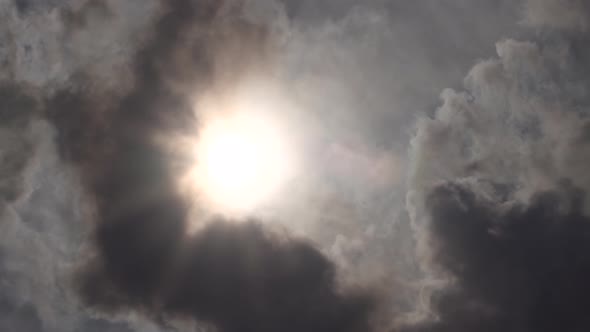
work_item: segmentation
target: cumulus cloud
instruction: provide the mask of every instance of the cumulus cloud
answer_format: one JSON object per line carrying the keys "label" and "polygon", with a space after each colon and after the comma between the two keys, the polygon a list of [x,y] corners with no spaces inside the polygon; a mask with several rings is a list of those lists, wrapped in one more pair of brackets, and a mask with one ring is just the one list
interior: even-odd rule
{"label": "cumulus cloud", "polygon": [[[508,39],[496,43],[497,57],[480,62],[466,75],[463,91],[446,90],[442,95],[443,103],[432,117],[419,120],[411,151],[412,164],[407,202],[418,241],[419,256],[428,275],[441,282],[429,292],[431,322],[409,329],[423,331],[572,331],[586,329],[589,323],[582,309],[589,291],[584,281],[589,265],[586,259],[588,201],[585,193],[590,189],[585,170],[588,161],[586,137],[589,100],[586,92],[590,82],[584,72],[588,66],[585,34],[570,30],[584,28],[586,11],[582,2],[528,1],[526,18],[547,31],[526,42]],[[542,16],[550,11],[551,17]]]}
{"label": "cumulus cloud", "polygon": [[447,90],[442,94],[443,104],[437,111],[434,119],[420,119],[414,141],[412,177],[413,190],[410,194],[410,203],[413,195],[424,191],[439,180],[468,179],[472,181],[492,182],[512,186],[513,197],[520,195],[523,199],[535,191],[549,188],[562,178],[575,179],[582,187],[587,188],[586,177],[580,170],[585,161],[580,157],[584,152],[582,137],[586,121],[585,109],[588,104],[588,99],[583,91],[588,84],[587,79],[578,71],[585,66],[583,58],[584,50],[579,40],[552,40],[542,44],[525,41],[505,40],[497,44],[498,58],[484,61],[474,67],[465,80],[466,91],[460,92]]}

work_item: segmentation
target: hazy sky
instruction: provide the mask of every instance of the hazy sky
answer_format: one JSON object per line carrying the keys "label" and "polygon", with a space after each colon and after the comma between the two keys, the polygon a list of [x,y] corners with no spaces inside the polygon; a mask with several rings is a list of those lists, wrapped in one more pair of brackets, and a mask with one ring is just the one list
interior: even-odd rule
{"label": "hazy sky", "polygon": [[590,189],[588,115],[590,6],[583,0],[367,0],[0,0],[0,330],[21,332],[188,331],[252,332],[279,331],[505,332],[584,331],[590,329],[586,308],[590,305],[590,211],[586,190]]}

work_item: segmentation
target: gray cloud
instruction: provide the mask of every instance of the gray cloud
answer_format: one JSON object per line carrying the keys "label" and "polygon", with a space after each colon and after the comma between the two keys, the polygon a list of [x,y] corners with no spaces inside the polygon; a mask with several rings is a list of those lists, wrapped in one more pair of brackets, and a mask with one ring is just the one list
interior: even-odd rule
{"label": "gray cloud", "polygon": [[[419,119],[416,134],[412,142],[410,185],[407,202],[418,241],[418,250],[428,277],[440,280],[428,295],[433,322],[413,328],[422,331],[537,331],[586,329],[585,313],[579,311],[588,292],[583,280],[589,265],[583,260],[588,207],[586,193],[589,188],[586,172],[588,146],[585,139],[588,117],[587,39],[581,25],[570,20],[574,7],[577,15],[586,15],[581,3],[563,1],[556,9],[557,2],[529,1],[526,8],[526,18],[535,17],[533,24],[542,29],[535,38],[525,41],[507,39],[496,43],[497,57],[479,63],[466,75],[463,91],[446,90],[442,95],[443,102],[432,118]],[[548,11],[556,16],[543,17]]]}
{"label": "gray cloud", "polygon": [[580,0],[527,0],[525,3],[525,8],[524,23],[532,26],[541,27],[546,27],[571,30],[586,30],[588,27],[588,20],[590,17],[590,7],[586,1]]}
{"label": "gray cloud", "polygon": [[54,91],[65,87],[74,75],[89,75],[96,78],[94,88],[98,90],[121,91],[132,85],[128,61],[135,50],[149,33],[149,26],[157,9],[157,2],[153,1],[48,1],[25,0],[16,2],[10,1],[0,1],[0,34],[3,38],[0,44],[0,65],[4,69],[0,78]]}
{"label": "gray cloud", "polygon": [[[78,170],[95,211],[94,254],[81,271],[79,283],[80,294],[85,304],[99,311],[111,314],[138,312],[165,326],[175,320],[190,320],[210,324],[222,331],[365,331],[370,329],[369,316],[374,305],[370,293],[344,289],[337,283],[333,264],[310,243],[285,235],[279,236],[256,221],[211,220],[196,234],[187,234],[190,218],[187,200],[176,189],[177,164],[183,164],[152,139],[160,133],[172,134],[194,129],[189,125],[196,121],[191,99],[204,88],[215,84],[220,70],[225,77],[242,71],[235,62],[247,68],[264,59],[267,40],[265,28],[239,18],[240,8],[213,2],[194,3],[184,0],[164,3],[167,9],[158,19],[154,34],[134,58],[135,86],[119,100],[115,95],[101,95],[103,103],[96,104],[94,91],[82,89],[61,92],[50,98],[47,116],[57,129],[57,141],[61,157]],[[230,52],[240,48],[239,56]]]}
{"label": "gray cloud", "polygon": [[[513,219],[525,225],[541,206],[550,211],[545,223],[583,219],[562,179],[568,179],[584,192],[590,184],[586,171],[587,148],[586,5],[578,1],[380,1],[245,1],[244,13],[210,29],[205,15],[181,28],[188,38],[171,38],[191,12],[189,2],[124,1],[0,1],[0,79],[18,87],[7,89],[5,106],[22,91],[50,103],[45,114],[42,106],[2,107],[7,119],[0,132],[5,141],[0,178],[3,212],[0,237],[2,292],[10,295],[0,309],[4,323],[51,331],[193,329],[204,327],[168,319],[189,316],[213,322],[231,331],[239,321],[253,329],[276,329],[279,323],[267,317],[282,306],[264,297],[244,297],[256,305],[245,312],[214,310],[197,300],[173,301],[179,289],[167,289],[171,296],[161,296],[163,275],[136,283],[130,265],[151,273],[161,268],[169,249],[183,257],[174,267],[195,279],[204,257],[184,247],[198,247],[234,268],[238,261],[252,259],[260,270],[291,271],[268,255],[246,255],[249,249],[273,247],[310,278],[301,286],[323,288],[326,298],[302,298],[292,306],[305,308],[309,302],[320,302],[335,311],[307,312],[310,326],[318,326],[314,314],[335,318],[358,304],[358,315],[350,314],[358,329],[363,329],[369,309],[357,294],[343,292],[336,284],[340,281],[376,286],[383,295],[378,327],[386,329],[399,317],[416,322],[424,311],[443,319],[441,324],[426,322],[414,328],[445,331],[461,324],[486,331],[543,325],[531,307],[521,302],[513,307],[532,319],[531,326],[501,309],[508,301],[479,291],[487,287],[525,299],[531,294],[514,291],[520,281],[502,281],[493,266],[484,268],[465,254],[491,258],[507,269],[517,269],[521,260],[494,256],[463,238],[471,232],[491,247],[504,246],[503,233],[524,242],[542,240],[564,249],[570,230],[558,228],[556,239],[534,235],[510,225]],[[315,242],[279,239],[255,223],[239,226],[225,223],[206,229],[213,238],[231,239],[237,246],[221,252],[202,237],[183,237],[182,201],[172,193],[168,160],[176,160],[159,147],[145,142],[156,133],[190,130],[187,91],[211,85],[220,70],[232,73],[261,57],[266,36],[272,39],[277,78],[301,108],[293,117],[305,125],[308,172],[290,191],[290,199],[278,214],[288,224],[294,214],[302,218],[290,227]],[[81,307],[70,283],[81,254],[96,254],[89,264],[108,291],[97,295],[98,286],[84,293],[95,307]],[[233,280],[245,289],[260,287],[239,268],[233,278],[214,278],[221,270],[204,275],[202,280],[218,285]],[[505,39],[496,44],[497,57],[479,62],[471,70],[460,89],[462,76],[474,62],[492,53],[494,40],[513,35],[525,41]],[[555,316],[580,327],[583,321],[574,310]],[[568,262],[569,257],[552,256],[547,248],[532,246],[526,257],[533,257],[535,250]],[[564,299],[556,296],[538,306],[551,311]],[[160,321],[157,328],[132,312],[131,307]],[[186,6],[172,19],[162,13],[173,4]],[[543,264],[522,270],[524,277],[547,271]],[[197,298],[213,294],[179,281]],[[136,243],[117,239],[120,234],[141,232]],[[153,226],[140,230],[131,218],[134,213]],[[150,239],[150,234],[177,240],[179,247]],[[431,115],[439,90],[451,86],[442,94],[443,104]],[[280,284],[298,280],[273,274],[268,277]],[[116,316],[105,315],[96,308],[121,309]],[[225,56],[212,59],[202,48],[218,51]],[[154,253],[153,261],[138,260],[145,252]],[[166,227],[159,227],[158,216],[172,220]],[[306,270],[303,262],[316,262],[317,269]],[[110,227],[119,216],[129,222]],[[537,283],[530,289],[545,290],[547,284]],[[242,19],[254,24],[235,29]],[[267,319],[245,319],[244,312]],[[490,228],[489,219],[506,226]],[[483,324],[468,320],[468,316],[482,318]],[[418,117],[416,136],[410,129]],[[217,293],[220,304],[231,302]],[[410,159],[405,159],[411,137]],[[232,55],[245,51],[239,61]],[[476,220],[472,229],[465,219]],[[466,275],[456,266],[466,265]],[[287,321],[294,317],[280,313]]]}

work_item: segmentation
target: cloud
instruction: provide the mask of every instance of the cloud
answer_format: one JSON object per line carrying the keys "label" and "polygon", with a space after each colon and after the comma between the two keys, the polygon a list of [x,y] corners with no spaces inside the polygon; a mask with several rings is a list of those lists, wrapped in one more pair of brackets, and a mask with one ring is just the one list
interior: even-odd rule
{"label": "cloud", "polygon": [[[590,290],[585,283],[590,266],[586,259],[588,228],[588,199],[586,194],[590,187],[586,173],[588,142],[584,138],[587,130],[589,101],[587,92],[590,82],[585,72],[588,67],[585,29],[586,11],[582,2],[528,1],[526,14],[530,24],[544,31],[527,40],[504,39],[496,44],[497,57],[481,61],[471,69],[464,81],[464,91],[446,90],[441,94],[443,102],[432,117],[419,120],[412,144],[410,181],[407,202],[418,244],[419,258],[428,280],[437,280],[425,289],[431,319],[408,330],[415,331],[572,331],[587,329],[590,322],[583,311]],[[542,16],[551,11],[552,17]]]}
{"label": "cloud", "polygon": [[0,303],[0,328],[7,330],[27,332],[43,332],[41,322],[34,307],[30,305],[16,305],[3,299]]}
{"label": "cloud", "polygon": [[588,27],[588,20],[590,17],[590,6],[585,0],[527,0],[525,3],[525,8],[524,23],[528,25],[539,27],[545,27],[569,30],[586,30]]}
{"label": "cloud", "polygon": [[0,79],[29,85],[33,87],[42,88],[46,94],[65,88],[72,82],[71,78],[75,76],[94,76],[93,88],[97,90],[125,91],[132,85],[129,60],[136,48],[144,42],[153,18],[158,10],[158,3],[152,0],[144,1],[104,1],[52,0],[48,1],[21,0],[0,2],[0,33],[3,42],[0,46],[0,66],[3,70]]}
{"label": "cloud", "polygon": [[[24,178],[23,174],[34,152],[34,145],[32,141],[31,124],[36,116],[38,116],[38,106],[33,96],[28,95],[21,90],[20,87],[11,85],[0,86],[0,100],[2,104],[0,111],[0,115],[2,119],[2,124],[0,127],[0,134],[2,137],[2,144],[0,147],[0,157],[3,161],[0,170],[0,204],[3,206],[18,199],[24,189]],[[26,131],[29,135],[22,135]]]}
{"label": "cloud", "polygon": [[[122,306],[132,306],[145,307],[158,316],[173,318],[192,318],[213,324],[224,331],[365,331],[369,329],[367,317],[372,305],[370,299],[361,293],[357,295],[340,293],[335,283],[334,268],[330,262],[312,246],[305,242],[278,238],[265,231],[261,225],[253,222],[241,223],[214,219],[209,226],[188,239],[170,238],[164,239],[183,246],[175,253],[170,253],[168,262],[160,261],[157,256],[136,253],[149,245],[158,246],[159,252],[172,250],[153,240],[149,243],[150,232],[157,232],[151,225],[117,225],[103,241],[108,256],[106,276],[91,275],[84,290],[87,301],[107,310]],[[139,248],[128,245],[131,237],[135,238],[134,242],[145,247]],[[150,260],[149,266],[143,266],[141,260]],[[154,279],[154,271],[160,272],[159,280]],[[115,288],[108,288],[113,283]]]}
{"label": "cloud", "polygon": [[[188,203],[176,187],[177,161],[154,138],[161,133],[172,134],[194,129],[189,124],[196,122],[192,100],[202,89],[214,85],[219,77],[233,77],[241,71],[235,62],[246,68],[265,56],[266,34],[264,28],[239,18],[239,8],[214,1],[198,2],[176,0],[167,1],[149,42],[137,52],[133,66],[135,84],[129,93],[121,97],[85,90],[84,85],[52,95],[48,101],[48,119],[56,126],[58,147],[62,159],[77,168],[87,192],[94,203],[95,219],[95,249],[80,275],[80,292],[85,303],[105,313],[140,312],[162,323],[186,318],[214,325],[224,331],[368,331],[373,302],[369,293],[342,290],[337,283],[333,264],[310,243],[286,236],[278,237],[255,222],[212,220],[194,235],[187,235],[189,219]],[[232,47],[240,47],[239,57],[233,56]]]}
{"label": "cloud", "polygon": [[437,322],[412,327],[411,331],[573,331],[586,329],[590,323],[584,308],[588,306],[590,289],[587,280],[590,275],[590,261],[587,257],[590,229],[588,218],[583,215],[582,206],[584,192],[566,183],[559,190],[537,193],[528,204],[501,205],[481,197],[468,186],[450,182],[436,187],[428,196],[427,208],[430,213],[429,236],[434,266],[449,275],[451,281],[448,286],[433,293],[432,306],[437,318]]}
{"label": "cloud", "polygon": [[[466,69],[493,49],[493,40],[515,30],[517,1],[468,2],[394,1],[227,1],[32,1],[0,1],[0,79],[10,82],[2,95],[3,114],[1,154],[11,161],[0,166],[0,203],[6,216],[0,221],[0,295],[8,299],[0,305],[5,324],[25,324],[48,331],[157,330],[208,329],[209,323],[223,330],[370,330],[377,306],[370,291],[344,287],[342,281],[377,283],[387,305],[379,322],[388,327],[402,313],[418,308],[439,319],[412,326],[419,331],[514,330],[560,326],[567,330],[586,324],[579,311],[563,303],[571,291],[544,295],[550,278],[561,286],[561,276],[575,274],[559,261],[576,264],[571,248],[581,248],[587,205],[584,193],[590,186],[587,174],[587,90],[586,4],[578,1],[525,1],[525,21],[530,38],[501,40],[496,46],[497,57],[478,62],[465,79],[465,88],[442,92],[442,106],[430,117],[423,116],[443,86],[455,87]],[[194,102],[204,90],[229,83],[252,68],[264,70],[269,64],[277,66],[276,78],[302,106],[302,114],[289,114],[305,125],[311,167],[306,177],[308,188],[291,188],[287,212],[315,243],[275,231],[262,221],[199,220],[200,231],[187,235],[188,205],[173,181],[187,161],[162,147],[155,138],[170,134],[193,133]],[[408,125],[419,119],[407,166]],[[81,294],[71,294],[72,270],[83,262],[76,284]],[[407,212],[401,201],[406,188],[399,178],[409,169]],[[584,294],[584,286],[573,276],[571,284]],[[499,270],[518,271],[505,277]],[[543,264],[522,263],[543,258]],[[537,314],[556,311],[545,319]],[[145,315],[160,326],[150,326]],[[536,273],[549,276],[533,280]]]}

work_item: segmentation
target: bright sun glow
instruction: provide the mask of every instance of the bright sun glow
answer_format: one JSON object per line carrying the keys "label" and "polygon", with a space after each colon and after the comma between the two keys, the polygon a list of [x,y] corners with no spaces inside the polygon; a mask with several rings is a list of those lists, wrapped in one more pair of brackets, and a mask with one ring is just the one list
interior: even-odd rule
{"label": "bright sun glow", "polygon": [[205,199],[207,207],[217,213],[238,215],[252,212],[271,199],[290,176],[293,168],[292,149],[288,146],[285,132],[271,116],[262,112],[253,111],[248,108],[244,111],[220,112],[214,116],[209,116],[203,121],[195,147],[196,165],[191,173],[191,181],[196,185],[200,199]]}

